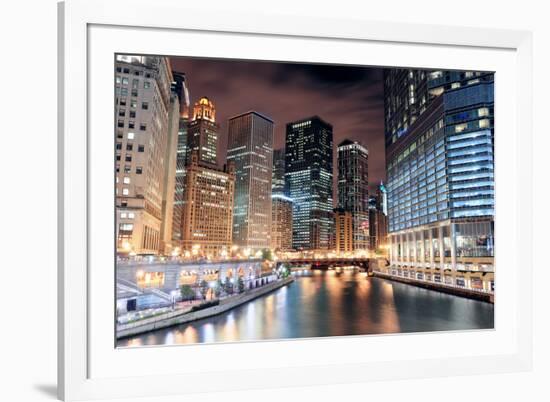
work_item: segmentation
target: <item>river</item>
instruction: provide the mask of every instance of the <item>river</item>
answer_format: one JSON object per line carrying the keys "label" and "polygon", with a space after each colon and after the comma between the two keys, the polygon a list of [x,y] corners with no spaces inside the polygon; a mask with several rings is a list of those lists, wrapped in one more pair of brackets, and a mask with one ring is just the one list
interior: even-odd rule
{"label": "river", "polygon": [[338,273],[334,271],[314,271],[310,276],[297,276],[295,282],[218,316],[119,340],[118,346],[160,345],[243,341],[330,336],[396,333],[494,328],[494,305],[442,293],[384,279],[366,276],[366,274],[348,271]]}

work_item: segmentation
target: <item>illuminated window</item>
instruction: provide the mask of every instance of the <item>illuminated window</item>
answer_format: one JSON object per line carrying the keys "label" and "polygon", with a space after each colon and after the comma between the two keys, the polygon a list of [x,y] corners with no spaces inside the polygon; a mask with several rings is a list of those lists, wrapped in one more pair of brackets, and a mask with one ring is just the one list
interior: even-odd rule
{"label": "illuminated window", "polygon": [[467,127],[467,125],[465,122],[464,124],[460,124],[455,126],[455,132],[460,132],[464,131]]}
{"label": "illuminated window", "polygon": [[123,182],[125,184],[130,184],[130,177],[124,177]]}
{"label": "illuminated window", "polygon": [[480,117],[484,117],[489,115],[489,109],[487,108],[482,108],[478,109],[478,116]]}
{"label": "illuminated window", "polygon": [[129,195],[129,190],[126,188],[124,188],[122,192],[124,196],[125,195]]}
{"label": "illuminated window", "polygon": [[133,132],[129,132],[128,135],[127,134],[129,140],[133,140],[135,135]]}

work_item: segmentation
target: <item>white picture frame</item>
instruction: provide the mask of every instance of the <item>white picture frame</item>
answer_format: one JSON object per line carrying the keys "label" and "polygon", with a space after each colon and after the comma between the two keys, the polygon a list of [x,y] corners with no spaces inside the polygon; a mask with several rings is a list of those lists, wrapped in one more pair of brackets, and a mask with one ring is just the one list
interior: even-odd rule
{"label": "white picture frame", "polygon": [[[322,20],[309,17],[232,13],[187,8],[177,0],[142,1],[70,0],[59,4],[59,254],[58,387],[59,397],[65,400],[155,396],[223,390],[256,389],[277,386],[283,387],[378,380],[530,370],[532,360],[531,321],[531,289],[532,253],[521,254],[521,275],[516,274],[521,250],[530,250],[532,238],[531,194],[532,94],[532,38],[530,32],[487,29],[372,22],[357,19],[341,20]],[[116,51],[125,52],[319,62],[337,62],[345,58],[347,63],[428,67],[473,67],[496,71],[496,194],[496,253],[498,284],[494,331],[476,331],[388,336],[366,336],[320,339],[174,347],[140,348],[123,351],[114,349],[113,332],[114,297],[96,297],[114,288],[114,262],[109,234],[112,230],[112,186],[103,187],[101,178],[110,173],[110,150],[103,155],[97,151],[102,144],[91,134],[112,126],[114,120],[94,118],[112,110],[112,81],[104,89],[99,80],[105,78]],[[213,369],[200,364],[201,357],[222,351],[243,357],[230,366]],[[181,51],[179,38],[202,36],[209,46]],[[191,369],[181,370],[168,362],[183,357],[198,362]],[[451,343],[457,347],[443,353],[437,346]],[[347,355],[335,352],[346,350],[370,352]],[[367,49],[372,52],[370,62],[362,54]],[[499,219],[506,219],[506,227],[499,225]],[[330,49],[329,55],[321,53],[319,49]],[[147,367],[137,367],[138,360]],[[415,53],[424,54],[421,61]]]}

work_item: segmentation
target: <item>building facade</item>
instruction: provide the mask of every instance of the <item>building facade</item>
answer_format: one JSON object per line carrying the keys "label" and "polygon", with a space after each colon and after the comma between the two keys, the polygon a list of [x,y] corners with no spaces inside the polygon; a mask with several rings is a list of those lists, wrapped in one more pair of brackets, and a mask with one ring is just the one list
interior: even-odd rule
{"label": "building facade", "polygon": [[189,122],[187,129],[187,138],[188,158],[187,162],[189,163],[189,158],[192,152],[197,152],[199,164],[214,167],[218,167],[218,138],[219,126],[216,122],[216,110],[212,101],[206,97],[202,97],[194,104],[193,109],[192,117]]}
{"label": "building facade", "polygon": [[494,177],[493,143],[494,133],[494,95],[493,74],[480,72],[440,71],[426,72],[426,85],[432,97],[426,109],[408,129],[404,135],[386,149],[390,259],[390,269],[392,274],[485,291],[494,291]]}
{"label": "building facade", "polygon": [[384,70],[384,97],[385,119],[385,140],[386,146],[390,146],[408,132],[409,128],[426,109],[431,97],[428,91],[426,70],[402,69],[392,68]]}
{"label": "building facade", "polygon": [[273,150],[273,160],[272,183],[272,194],[281,194],[286,195],[285,192],[285,150],[283,149]]}
{"label": "building facade", "polygon": [[171,254],[179,246],[173,242],[174,201],[175,200],[177,152],[177,148],[180,114],[179,98],[172,85],[168,117],[168,144],[164,158],[164,178],[162,196],[162,213],[163,219],[161,223],[161,253],[165,255]]}
{"label": "building facade", "polygon": [[254,250],[270,248],[272,208],[271,192],[272,188],[273,142],[273,120],[257,112],[251,111],[229,119],[227,160],[234,163],[236,175],[235,192],[235,200],[233,220],[233,244]]}
{"label": "building facade", "polygon": [[182,234],[185,175],[188,145],[187,144],[187,135],[189,111],[189,92],[187,86],[186,74],[174,72],[174,80],[172,84],[172,90],[178,97],[180,108],[180,115],[178,125],[176,159],[175,185],[174,194],[174,200],[172,226],[172,238],[177,244],[183,239]]}
{"label": "building facade", "polygon": [[115,66],[115,93],[116,125],[115,130],[116,142],[115,146],[116,212],[116,225],[117,253],[130,255],[139,254],[159,254],[163,248],[163,222],[166,218],[166,210],[163,206],[163,200],[167,195],[164,190],[166,185],[167,161],[166,157],[172,152],[172,145],[169,121],[169,113],[171,106],[171,92],[172,72],[167,58],[161,57],[117,55]]}
{"label": "building facade", "polygon": [[334,212],[335,229],[334,232],[334,248],[337,253],[349,253],[354,250],[353,243],[353,216],[351,212],[343,209],[335,209]]}
{"label": "building facade", "polygon": [[384,212],[386,203],[385,198],[386,200],[385,188],[383,184],[380,184],[375,194],[369,197],[369,224],[370,244],[370,248],[378,253],[387,254],[387,216]]}
{"label": "building facade", "polygon": [[287,194],[293,201],[293,248],[299,250],[313,250],[330,249],[334,226],[333,213],[333,138],[332,125],[325,122],[317,116],[286,124],[285,185]]}
{"label": "building facade", "polygon": [[232,244],[233,203],[235,186],[235,172],[233,164],[229,164],[225,170],[221,170],[203,166],[199,162],[198,152],[193,152],[186,170],[185,198],[182,231],[182,252],[185,256],[215,258],[227,256]]}
{"label": "building facade", "polygon": [[271,249],[278,251],[288,251],[292,249],[292,200],[282,194],[272,194],[272,214],[271,237]]}
{"label": "building facade", "polygon": [[369,247],[369,220],[368,197],[368,149],[356,141],[352,141],[346,139],[339,144],[337,148],[338,154],[338,208],[345,211],[349,211],[352,215],[353,227],[352,246],[354,250],[367,250]]}

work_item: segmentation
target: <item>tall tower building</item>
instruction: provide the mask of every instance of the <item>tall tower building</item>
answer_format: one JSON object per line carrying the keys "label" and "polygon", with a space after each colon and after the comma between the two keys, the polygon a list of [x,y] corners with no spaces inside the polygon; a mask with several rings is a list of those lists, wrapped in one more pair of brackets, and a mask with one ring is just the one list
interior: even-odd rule
{"label": "tall tower building", "polygon": [[385,127],[385,142],[387,146],[395,142],[408,132],[409,128],[425,110],[432,95],[428,92],[426,70],[404,69],[392,68],[384,70],[384,87]]}
{"label": "tall tower building", "polygon": [[173,243],[174,206],[176,183],[176,174],[178,135],[180,112],[179,98],[172,85],[168,117],[168,133],[166,153],[164,157],[164,180],[162,194],[162,213],[163,219],[161,225],[161,253],[166,255],[170,254],[178,245]]}
{"label": "tall tower building", "polygon": [[388,206],[387,195],[387,191],[386,187],[383,182],[381,182],[377,189],[377,194],[380,200],[381,204],[381,209],[383,213],[387,216],[388,214]]}
{"label": "tall tower building", "polygon": [[381,184],[376,191],[375,195],[369,196],[369,223],[370,247],[372,250],[383,251],[387,243],[387,217],[384,212],[385,198],[385,193],[381,190],[382,184]]}
{"label": "tall tower building", "polygon": [[273,150],[273,160],[272,183],[272,194],[285,194],[285,150],[283,149]]}
{"label": "tall tower building", "polygon": [[293,200],[293,249],[328,249],[334,226],[333,212],[333,140],[332,125],[325,122],[317,116],[286,124],[285,184],[288,196]]}
{"label": "tall tower building", "polygon": [[235,172],[232,163],[228,164],[226,170],[220,170],[199,165],[198,153],[196,151],[191,154],[190,161],[186,171],[185,198],[182,231],[182,247],[184,254],[189,255],[217,258],[227,254],[231,248],[232,239],[233,203],[234,196]]}
{"label": "tall tower building", "polygon": [[168,131],[174,128],[169,122],[169,114],[171,107],[171,92],[172,72],[167,58],[146,56],[117,55],[115,66],[115,86],[116,100],[115,104],[117,120],[115,129],[116,137],[116,224],[117,252],[125,254],[159,254],[163,247],[163,222],[166,218],[166,210],[163,206],[163,200],[169,195],[164,191],[167,184],[167,157],[172,151],[172,134]]}
{"label": "tall tower building", "polygon": [[346,139],[338,145],[338,208],[351,213],[353,225],[352,246],[354,250],[365,250],[369,248],[369,229],[368,196],[368,150],[358,142]]}
{"label": "tall tower building", "polygon": [[172,238],[177,242],[182,241],[183,209],[184,211],[184,192],[187,151],[188,147],[187,142],[187,134],[189,115],[189,94],[187,86],[186,76],[182,73],[173,72],[174,80],[172,84],[172,90],[178,97],[180,107],[179,112],[177,139],[176,162],[174,201],[172,225]]}
{"label": "tall tower building", "polygon": [[251,111],[231,118],[229,120],[227,160],[235,164],[236,177],[233,228],[233,244],[252,249],[270,248],[272,207],[271,200],[273,147],[273,120],[255,111]]}
{"label": "tall tower building", "polygon": [[285,149],[279,149],[273,152],[272,192],[272,216],[271,239],[271,249],[279,251],[288,251],[292,249],[292,200],[285,195]]}
{"label": "tall tower building", "polygon": [[[494,224],[494,170],[493,149],[494,127],[494,74],[489,72],[455,71],[437,71],[425,72],[425,84],[430,97],[425,109],[408,128],[406,133],[387,145],[386,150],[389,240],[390,244],[390,269],[398,274],[412,272],[447,284],[493,290]],[[404,86],[405,82],[391,82],[385,81],[385,95],[389,96],[398,90],[394,86]],[[405,114],[392,116],[397,120],[407,118]]]}
{"label": "tall tower building", "polygon": [[334,247],[337,253],[345,253],[354,251],[353,244],[353,220],[352,213],[343,209],[334,209],[335,230],[334,233]]}
{"label": "tall tower building", "polygon": [[280,193],[274,193],[272,196],[272,217],[271,240],[271,249],[278,251],[288,251],[292,249],[292,200]]}
{"label": "tall tower building", "polygon": [[187,133],[187,144],[188,152],[187,161],[189,164],[189,159],[192,152],[197,152],[199,160],[199,164],[203,164],[208,166],[217,167],[218,162],[217,158],[218,154],[217,150],[219,126],[215,121],[216,111],[213,102],[206,97],[202,97],[194,104],[193,108],[192,117],[189,123]]}

